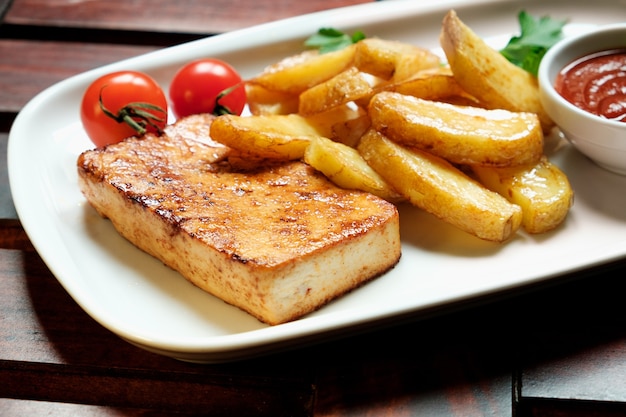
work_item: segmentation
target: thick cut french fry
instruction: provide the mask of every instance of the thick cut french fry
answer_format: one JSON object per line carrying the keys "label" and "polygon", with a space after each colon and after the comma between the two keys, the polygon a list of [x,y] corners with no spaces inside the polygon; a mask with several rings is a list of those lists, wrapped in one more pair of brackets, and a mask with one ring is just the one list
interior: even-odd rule
{"label": "thick cut french fry", "polygon": [[304,154],[304,161],[323,174],[333,182],[343,188],[365,191],[378,196],[392,202],[397,202],[403,199],[379,174],[370,167],[356,149],[323,137],[312,139]]}
{"label": "thick cut french fry", "polygon": [[410,78],[420,71],[427,69],[438,68],[441,64],[441,58],[428,50],[423,49],[420,51],[416,51],[415,55],[407,55],[401,56],[397,63],[393,77],[391,79],[392,82],[400,82]]}
{"label": "thick cut french fry", "polygon": [[521,206],[523,214],[522,227],[529,233],[534,234],[547,232],[554,229],[564,221],[573,203],[574,193],[567,177],[557,166],[553,164],[545,156],[536,164],[507,168],[471,167],[474,173],[480,182],[490,189],[505,197],[511,202]]}
{"label": "thick cut french fry", "polygon": [[374,96],[370,102],[369,111],[373,126],[394,141],[429,151],[454,163],[505,167],[537,162],[543,153],[543,133],[538,119],[535,114],[512,112],[504,110],[490,110],[468,106],[461,106],[421,99],[401,94],[389,92],[382,92]]}
{"label": "thick cut french fry", "polygon": [[210,134],[212,139],[237,151],[242,155],[249,155],[256,158],[287,160],[301,159],[311,139],[321,135],[303,116],[295,114],[285,115],[248,116],[226,115],[219,116],[211,123]]}
{"label": "thick cut french fry", "polygon": [[366,38],[356,44],[355,65],[362,71],[386,80],[394,79],[396,81],[400,81],[411,76],[421,70],[428,68],[433,68],[439,66],[441,59],[435,54],[427,49],[421,48],[414,45],[398,41],[388,40],[377,38]]}
{"label": "thick cut french fry", "polygon": [[361,137],[371,125],[370,117],[364,109],[356,106],[352,103],[348,103],[334,108],[328,111],[309,116],[306,119],[321,135],[325,137],[352,147],[355,147]]}
{"label": "thick cut french fry", "polygon": [[299,97],[299,113],[304,116],[308,116],[330,110],[334,108],[362,98],[371,95],[373,91],[368,79],[367,74],[361,72],[355,67],[351,67],[346,70],[326,81],[318,84],[301,93]]}
{"label": "thick cut french fry", "polygon": [[510,238],[520,227],[523,212],[520,207],[511,203],[498,194],[489,190],[443,159],[418,149],[410,149],[392,141],[376,130],[370,129],[362,138],[357,149],[372,168],[376,171],[398,192],[414,205],[455,226],[479,238],[490,241],[502,242]]}
{"label": "thick cut french fry", "polygon": [[529,112],[537,114],[541,122],[544,132],[548,131],[554,124],[543,108],[540,102],[537,78],[531,74],[510,62],[498,51],[490,46],[470,28],[461,21],[453,9],[444,16],[440,38],[440,42],[455,77],[464,90],[478,99],[481,103],[489,108],[502,109],[518,112]]}
{"label": "thick cut french fry", "polygon": [[376,87],[375,92],[387,91],[394,92],[428,100],[441,101],[451,97],[461,97],[466,96],[472,98],[461,87],[456,80],[448,67],[440,67],[433,69],[423,70],[411,77],[401,81],[387,83]]}
{"label": "thick cut french fry", "polygon": [[246,83],[246,91],[248,106],[252,115],[269,115],[273,114],[278,115],[297,113],[299,104],[299,95],[279,91],[269,90],[258,84]]}
{"label": "thick cut french fry", "polygon": [[258,84],[272,91],[280,91],[292,94],[299,94],[312,87],[333,77],[348,68],[353,64],[355,53],[355,45],[321,55],[317,50],[308,50],[296,55],[290,56],[264,69],[262,73],[250,80],[251,83]]}

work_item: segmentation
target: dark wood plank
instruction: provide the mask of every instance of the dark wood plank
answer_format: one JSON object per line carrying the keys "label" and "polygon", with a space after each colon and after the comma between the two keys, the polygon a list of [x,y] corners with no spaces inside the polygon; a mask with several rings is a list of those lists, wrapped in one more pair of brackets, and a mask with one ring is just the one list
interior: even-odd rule
{"label": "dark wood plank", "polygon": [[50,86],[71,76],[103,65],[148,52],[158,48],[151,46],[135,46],[84,44],[65,42],[40,42],[25,40],[16,40],[0,39],[0,113],[18,113],[24,105],[38,93]]}
{"label": "dark wood plank", "polygon": [[512,416],[512,383],[511,372],[513,368],[509,335],[497,333],[502,325],[485,320],[482,330],[467,324],[476,319],[482,318],[484,314],[477,311],[464,314],[446,314],[423,321],[379,331],[321,348],[328,353],[328,360],[318,365],[318,396],[316,416],[409,415],[421,415],[435,417],[491,416]]}
{"label": "dark wood plank", "polygon": [[192,0],[184,0],[173,2],[169,0],[149,0],[127,1],[119,0],[65,1],[43,2],[39,0],[14,0],[12,6],[5,16],[5,23],[15,25],[27,25],[105,29],[158,32],[211,34],[220,33],[279,19],[338,7],[371,2],[371,0],[318,0],[298,1],[284,0],[260,2],[256,0],[217,0],[201,2]]}
{"label": "dark wood plank", "polygon": [[591,401],[587,402],[572,400],[558,400],[544,400],[533,402],[519,411],[517,415],[520,417],[622,417],[626,416],[626,409],[623,404],[615,402],[601,402]]}
{"label": "dark wood plank", "polygon": [[0,0],[0,18],[4,15],[11,5],[12,0]]}
{"label": "dark wood plank", "polygon": [[[538,294],[536,300],[542,304],[536,304],[526,313],[534,316],[539,325],[520,341],[519,349],[520,367],[520,391],[521,407],[531,415],[585,415],[584,412],[575,413],[571,402],[579,403],[581,411],[586,411],[588,415],[626,415],[626,318],[624,314],[623,279],[625,267],[623,262],[599,268],[582,281],[575,281],[555,291]],[[544,307],[536,310],[537,305]]]}
{"label": "dark wood plank", "polygon": [[22,227],[18,219],[0,219],[0,249],[15,249],[25,251],[34,251],[34,248],[28,237]]}
{"label": "dark wood plank", "polygon": [[[11,193],[9,183],[7,160],[7,156],[8,134],[0,132],[0,219],[17,219],[17,214],[14,207]],[[0,234],[0,240],[4,237]]]}
{"label": "dark wood plank", "polygon": [[143,408],[166,412],[201,413],[205,415],[270,416],[305,416],[309,414],[312,395],[311,385],[280,381],[275,377],[256,380],[251,377],[223,376],[214,380],[210,372],[196,372],[192,375],[168,371],[145,373],[135,370],[114,370],[102,368],[74,368],[20,363],[14,368],[4,365],[0,381],[6,387],[1,389],[3,397],[23,396],[24,388],[15,386],[17,380],[21,386],[29,386],[34,399],[70,403],[86,404],[125,408]]}
{"label": "dark wood plank", "polygon": [[294,363],[295,357],[281,357],[271,361],[261,360],[220,365],[198,365],[181,362],[141,350],[120,339],[88,317],[60,286],[35,252],[0,249],[0,338],[0,398],[28,399],[115,407],[159,410],[163,412],[201,412],[210,415],[271,416],[310,415],[314,386],[307,362]]}
{"label": "dark wood plank", "polygon": [[550,291],[539,293],[523,312],[526,319],[530,318],[537,324],[528,330],[521,328],[523,336],[518,346],[519,372],[517,381],[518,399],[517,407],[519,416],[545,417],[626,416],[626,366],[626,318],[623,313],[623,278],[626,267],[625,262],[621,261],[594,270],[586,274],[584,280],[574,281]]}
{"label": "dark wood plank", "polygon": [[[69,416],[92,417],[144,417],[148,416],[153,417],[169,416],[172,414],[168,412],[157,413],[153,411],[138,409],[123,409],[112,407],[105,407],[38,401],[18,400],[14,399],[0,398],[0,411],[3,417],[45,416]],[[181,417],[185,417],[184,413]]]}

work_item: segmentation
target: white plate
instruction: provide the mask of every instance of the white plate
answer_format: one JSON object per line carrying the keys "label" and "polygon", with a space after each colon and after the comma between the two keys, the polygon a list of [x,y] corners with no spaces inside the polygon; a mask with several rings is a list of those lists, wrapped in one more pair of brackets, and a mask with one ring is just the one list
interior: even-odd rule
{"label": "white plate", "polygon": [[14,201],[24,228],[44,261],[66,290],[88,314],[117,335],[144,349],[183,360],[213,362],[239,359],[340,335],[408,316],[415,316],[425,309],[527,285],[626,256],[626,179],[599,169],[567,145],[558,148],[552,157],[568,174],[576,193],[575,205],[565,224],[553,233],[532,237],[521,233],[505,245],[482,242],[415,209],[401,208],[402,259],[396,269],[301,320],[271,328],[187,283],[184,279],[124,240],[88,206],[77,188],[75,162],[80,152],[92,147],[79,124],[78,105],[84,89],[98,75],[120,69],[138,69],[152,74],[166,89],[173,72],[183,63],[202,56],[216,56],[231,62],[246,78],[259,72],[263,67],[287,55],[301,51],[303,40],[321,27],[337,27],[349,32],[359,29],[371,36],[407,41],[425,47],[437,48],[441,20],[446,11],[454,7],[462,19],[481,35],[502,42],[518,32],[517,12],[524,9],[535,15],[549,15],[585,25],[625,21],[626,11],[623,1],[606,0],[474,1],[447,1],[430,2],[397,0],[379,2],[312,14],[242,30],[162,50],[87,72],[54,85],[33,99],[17,117],[9,136],[8,165]]}

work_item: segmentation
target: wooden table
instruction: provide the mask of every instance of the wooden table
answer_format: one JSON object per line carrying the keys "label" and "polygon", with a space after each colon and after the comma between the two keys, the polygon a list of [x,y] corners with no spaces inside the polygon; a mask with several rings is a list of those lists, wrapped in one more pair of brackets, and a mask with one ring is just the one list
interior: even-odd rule
{"label": "wooden table", "polygon": [[626,416],[626,317],[621,273],[626,272],[624,261],[553,280],[550,284],[466,305],[459,305],[384,329],[256,359],[213,365],[195,365],[156,355],[130,345],[96,323],[66,293],[36,253],[20,225],[9,191],[6,157],[8,132],[17,113],[35,94],[62,79],[97,66],[181,42],[302,13],[360,3],[367,0],[310,0],[306,2],[211,1],[204,4],[191,1],[72,1],[0,0],[0,177],[0,416],[158,416],[162,415],[303,416],[423,415],[430,416]]}

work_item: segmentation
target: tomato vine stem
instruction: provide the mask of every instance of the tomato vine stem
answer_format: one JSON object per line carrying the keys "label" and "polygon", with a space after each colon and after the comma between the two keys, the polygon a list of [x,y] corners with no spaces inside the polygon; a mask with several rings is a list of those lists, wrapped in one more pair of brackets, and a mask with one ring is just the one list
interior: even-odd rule
{"label": "tomato vine stem", "polygon": [[229,107],[221,104],[220,100],[225,97],[236,89],[240,87],[244,82],[232,86],[223,90],[216,96],[214,109],[212,114],[217,116],[222,115],[234,114]]}
{"label": "tomato vine stem", "polygon": [[166,111],[160,107],[150,103],[140,102],[132,102],[119,109],[117,114],[109,110],[104,104],[102,96],[102,92],[106,86],[103,86],[100,91],[99,100],[99,104],[102,111],[107,115],[119,123],[125,123],[138,133],[139,136],[144,135],[147,131],[148,126],[152,127],[159,135],[162,134],[162,130],[157,123],[162,122],[163,118],[153,113],[154,112],[166,114]]}

